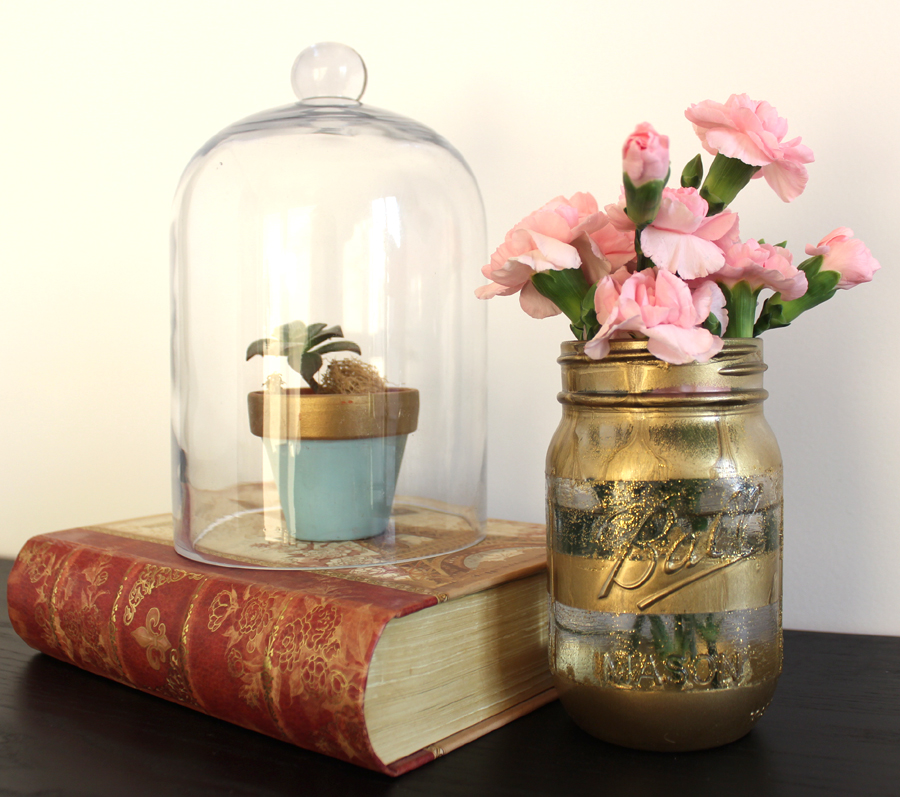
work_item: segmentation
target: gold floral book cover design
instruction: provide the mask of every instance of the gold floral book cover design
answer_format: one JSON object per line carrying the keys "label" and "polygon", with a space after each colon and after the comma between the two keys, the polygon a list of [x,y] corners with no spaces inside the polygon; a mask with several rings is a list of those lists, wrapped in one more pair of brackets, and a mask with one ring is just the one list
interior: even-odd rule
{"label": "gold floral book cover design", "polygon": [[433,759],[436,754],[464,743],[552,699],[553,693],[539,696],[504,715],[455,735],[459,738],[386,764],[375,755],[366,731],[363,702],[368,666],[379,638],[388,622],[444,601],[543,571],[546,564],[544,527],[536,524],[489,521],[486,540],[466,550],[416,562],[332,571],[265,571],[222,569],[183,559],[172,548],[172,516],[161,516],[40,535],[28,541],[16,559],[8,584],[9,613],[15,630],[31,647],[84,669],[250,729],[395,776]]}

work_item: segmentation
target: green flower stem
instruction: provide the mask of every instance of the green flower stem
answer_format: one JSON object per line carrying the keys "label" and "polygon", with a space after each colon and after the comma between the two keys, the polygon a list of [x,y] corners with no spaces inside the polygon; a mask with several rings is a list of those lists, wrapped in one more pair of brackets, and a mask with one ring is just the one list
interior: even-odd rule
{"label": "green flower stem", "polygon": [[754,291],[746,281],[741,281],[729,288],[721,286],[726,299],[726,306],[728,314],[728,323],[724,338],[748,338],[753,337],[758,293]]}
{"label": "green flower stem", "polygon": [[654,265],[653,261],[643,253],[640,242],[641,234],[647,225],[636,227],[634,241],[634,247],[637,259],[636,271],[641,271],[648,268],[652,268]]}
{"label": "green flower stem", "polygon": [[595,308],[595,296],[597,284],[590,286],[582,299],[581,314],[581,326],[580,333],[577,325],[572,325],[573,332],[579,340],[588,340],[594,337],[598,333],[601,326],[598,321]]}
{"label": "green flower stem", "polygon": [[651,626],[651,635],[654,646],[659,654],[660,658],[664,659],[676,652],[668,633],[667,629],[662,619],[656,615],[649,615]]}
{"label": "green flower stem", "polygon": [[720,212],[732,202],[736,196],[747,184],[760,167],[749,165],[739,160],[727,157],[719,153],[714,160],[700,190],[700,194],[709,204],[709,210],[707,215],[714,215]]}
{"label": "green flower stem", "polygon": [[800,314],[829,300],[836,294],[835,286],[842,276],[837,272],[829,271],[823,271],[810,281],[807,293],[795,300],[782,301],[782,311],[785,321],[789,323],[797,318]]}
{"label": "green flower stem", "polygon": [[678,655],[683,655],[686,641],[686,632],[689,632],[689,625],[687,616],[683,615],[675,615],[674,624],[674,648]]}
{"label": "green flower stem", "polygon": [[754,326],[754,337],[758,337],[764,332],[770,329],[782,328],[791,323],[785,319],[783,313],[783,302],[780,292],[776,292],[765,300],[761,311]]}
{"label": "green flower stem", "polygon": [[534,273],[531,278],[533,284],[539,293],[552,301],[569,319],[573,325],[580,328],[582,324],[582,301],[589,288],[588,284],[580,268],[565,268],[558,270],[549,270]]}

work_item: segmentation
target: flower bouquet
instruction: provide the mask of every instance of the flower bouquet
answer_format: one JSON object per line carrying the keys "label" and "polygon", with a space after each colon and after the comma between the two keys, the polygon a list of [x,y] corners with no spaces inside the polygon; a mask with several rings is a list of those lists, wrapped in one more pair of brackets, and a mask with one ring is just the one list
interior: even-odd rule
{"label": "flower bouquet", "polygon": [[[786,326],[804,312],[832,298],[837,291],[870,281],[880,265],[847,227],[839,227],[805,250],[808,257],[796,267],[785,243],[771,244],[753,238],[741,241],[738,214],[727,208],[751,179],[762,177],[785,203],[799,197],[808,182],[806,164],[813,161],[813,153],[797,138],[786,141],[787,123],[769,103],[753,101],[746,95],[732,95],[725,104],[705,100],[684,112],[713,161],[705,177],[701,154],[692,159],[682,171],[680,188],[665,187],[670,175],[668,137],[658,134],[649,123],[639,124],[623,145],[623,191],[619,202],[601,210],[591,193],[578,193],[568,199],[557,197],[517,224],[481,271],[491,282],[475,292],[482,299],[519,293],[522,309],[537,319],[565,313],[577,339],[585,341],[584,354],[596,360],[608,355],[610,339],[647,338],[647,348],[655,357],[670,363],[706,362],[723,348],[723,339],[756,337],[768,329]],[[757,314],[762,290],[772,291]]]}
{"label": "flower bouquet", "polygon": [[549,447],[546,462],[548,565],[550,572],[550,667],[564,707],[580,726],[604,740],[632,747],[668,751],[701,749],[727,743],[746,734],[771,701],[782,666],[781,596],[782,462],[777,442],[763,415],[762,331],[791,324],[800,314],[832,298],[836,292],[870,280],[879,265],[848,228],[838,228],[806,250],[808,257],[796,267],[786,245],[740,238],[738,215],[728,207],[752,178],[763,177],[783,201],[792,201],[804,190],[813,153],[796,138],[785,142],[787,125],[771,105],[738,94],[722,104],[706,101],[685,112],[713,160],[705,177],[701,154],[682,170],[680,188],[665,187],[670,175],[668,139],[644,122],[623,145],[623,196],[602,211],[589,193],[556,198],[512,228],[482,273],[492,281],[475,292],[482,298],[519,293],[522,308],[537,319],[565,313],[576,340],[562,343],[562,418]]}

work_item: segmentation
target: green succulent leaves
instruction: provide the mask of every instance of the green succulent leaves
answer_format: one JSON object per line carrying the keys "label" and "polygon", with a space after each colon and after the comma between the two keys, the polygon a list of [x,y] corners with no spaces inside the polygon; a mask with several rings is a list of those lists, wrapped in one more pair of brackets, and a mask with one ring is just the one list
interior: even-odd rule
{"label": "green succulent leaves", "polygon": [[322,323],[306,325],[303,321],[295,320],[282,325],[275,329],[272,337],[259,339],[249,345],[246,355],[247,360],[257,355],[286,356],[289,366],[300,374],[314,392],[320,391],[315,376],[323,365],[323,355],[346,350],[361,355],[360,347],[354,342],[343,339],[343,332],[339,325],[332,326]]}

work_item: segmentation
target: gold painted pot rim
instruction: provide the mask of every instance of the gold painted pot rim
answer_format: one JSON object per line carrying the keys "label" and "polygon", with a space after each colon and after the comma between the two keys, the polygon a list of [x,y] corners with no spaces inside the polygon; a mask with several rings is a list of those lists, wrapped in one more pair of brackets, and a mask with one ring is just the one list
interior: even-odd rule
{"label": "gold painted pot rim", "polygon": [[419,408],[419,391],[412,388],[388,388],[386,392],[367,394],[334,394],[314,393],[308,388],[291,388],[280,391],[254,391],[248,394],[248,407],[251,433],[258,437],[281,440],[314,439],[329,439],[334,440],[384,437],[408,434],[416,431]]}

